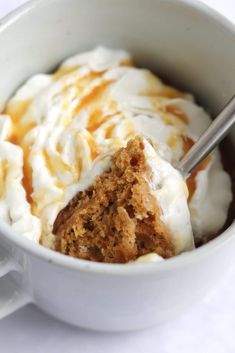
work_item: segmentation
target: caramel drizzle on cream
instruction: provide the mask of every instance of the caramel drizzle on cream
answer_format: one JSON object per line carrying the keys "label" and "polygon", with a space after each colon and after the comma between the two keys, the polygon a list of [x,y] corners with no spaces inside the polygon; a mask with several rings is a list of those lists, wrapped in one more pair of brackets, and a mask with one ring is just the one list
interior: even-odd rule
{"label": "caramel drizzle on cream", "polygon": [[[190,201],[196,189],[196,179],[199,172],[207,168],[208,165],[211,159],[211,156],[209,155],[200,163],[198,165],[193,171],[187,179],[187,185],[189,192],[188,201]],[[184,153],[185,155],[194,144],[196,142],[194,141],[190,138],[185,136],[183,137],[184,145]]]}
{"label": "caramel drizzle on cream", "polygon": [[[65,114],[64,127],[68,126],[76,115],[85,110],[89,110],[89,118],[84,136],[90,148],[91,160],[94,161],[100,153],[100,147],[95,143],[94,134],[103,124],[108,123],[111,118],[118,114],[123,118],[118,109],[116,102],[111,99],[109,92],[109,88],[112,82],[102,79],[104,72],[90,72],[86,75],[82,77],[78,77],[75,83],[69,84],[64,86],[62,92],[58,92],[63,95],[63,100],[61,108]],[[13,123],[13,132],[10,138],[11,142],[22,147],[24,156],[23,175],[23,185],[26,191],[27,199],[31,206],[32,212],[37,213],[37,208],[33,201],[32,170],[29,162],[31,146],[25,142],[25,136],[36,126],[36,122],[26,123],[23,118],[27,112],[32,102],[31,100],[26,100],[6,106],[4,113],[11,116]],[[164,101],[173,98],[185,98],[183,93],[169,86],[164,86],[156,95],[147,94],[154,104],[162,120],[169,125],[174,125],[176,117],[180,124],[188,124],[188,117],[179,107],[172,105],[164,105]],[[51,157],[44,148],[43,157],[48,171],[52,176],[59,172],[69,172],[73,167],[66,164],[59,158],[55,156]],[[196,177],[198,172],[206,168],[209,161],[209,156],[195,170],[188,179],[187,183],[189,191],[189,201],[196,189]],[[54,82],[62,79],[67,75],[73,75],[80,68],[76,67],[60,67],[52,76]],[[76,89],[77,96],[81,97],[75,107],[68,112],[68,108],[71,103],[67,97],[71,86]],[[114,143],[116,138],[113,138],[113,132],[115,128],[115,123],[111,123],[107,125],[104,137],[106,139],[113,139]],[[187,137],[183,137],[183,149],[185,154],[193,144],[193,140]],[[179,136],[171,136],[167,144],[173,149],[179,140]],[[82,158],[78,158],[76,169],[76,176],[78,179],[82,169]],[[133,138],[135,134],[130,123],[125,138]],[[58,153],[62,153],[62,146],[58,143],[56,147]],[[55,184],[59,188],[63,189],[63,185],[58,179]],[[91,92],[85,93],[86,88],[93,84]],[[131,66],[130,62],[121,64],[124,66]],[[94,84],[97,79],[97,85]]]}

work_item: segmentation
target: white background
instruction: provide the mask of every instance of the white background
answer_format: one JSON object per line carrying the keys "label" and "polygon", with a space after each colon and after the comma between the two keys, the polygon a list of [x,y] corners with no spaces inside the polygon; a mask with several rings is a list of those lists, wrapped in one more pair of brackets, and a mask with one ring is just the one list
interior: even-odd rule
{"label": "white background", "polygon": [[[235,264],[233,268],[228,270],[221,284],[201,302],[196,304],[189,310],[176,320],[163,326],[141,331],[130,333],[113,334],[97,333],[81,330],[62,323],[48,316],[32,306],[24,308],[4,319],[0,323],[0,353],[125,353],[235,353]],[[214,7],[235,22],[235,0],[203,0],[209,5]],[[19,5],[25,2],[25,0],[0,0],[0,17]]]}

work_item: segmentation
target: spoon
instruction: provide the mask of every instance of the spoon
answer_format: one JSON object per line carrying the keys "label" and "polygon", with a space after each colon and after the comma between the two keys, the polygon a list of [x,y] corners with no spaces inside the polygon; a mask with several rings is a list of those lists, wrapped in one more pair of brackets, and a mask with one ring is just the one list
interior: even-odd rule
{"label": "spoon", "polygon": [[192,170],[213,150],[216,146],[228,133],[232,126],[235,122],[235,94],[231,100],[227,103],[223,109],[219,114],[213,121],[206,131],[202,135],[178,164],[177,168],[186,179],[189,176]]}

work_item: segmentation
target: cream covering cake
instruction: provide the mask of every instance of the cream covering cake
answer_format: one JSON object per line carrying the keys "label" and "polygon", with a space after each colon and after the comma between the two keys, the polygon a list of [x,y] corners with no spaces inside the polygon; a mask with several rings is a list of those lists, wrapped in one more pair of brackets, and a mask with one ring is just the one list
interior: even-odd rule
{"label": "cream covering cake", "polygon": [[56,236],[56,248],[65,254],[89,260],[105,262],[123,263],[134,261],[143,256],[149,256],[145,260],[150,259],[150,254],[157,254],[163,258],[168,258],[188,250],[192,250],[194,245],[189,212],[187,204],[188,191],[185,181],[179,172],[170,165],[170,163],[159,157],[151,144],[144,137],[138,136],[129,141],[126,147],[120,149],[113,155],[109,169],[96,178],[95,182],[83,192],[79,192],[58,215],[54,224],[53,231]]}
{"label": "cream covering cake", "polygon": [[[210,117],[202,108],[196,105],[192,97],[166,85],[148,70],[133,67],[131,56],[125,51],[108,49],[99,47],[91,51],[77,55],[65,61],[54,74],[38,74],[29,79],[8,102],[0,118],[0,175],[2,182],[0,205],[2,211],[0,217],[2,221],[11,225],[17,233],[49,247],[54,247],[53,225],[60,211],[64,209],[78,192],[86,190],[94,183],[96,178],[110,169],[112,156],[121,148],[126,146],[128,141],[140,135],[144,138],[146,158],[158,175],[160,167],[166,163],[173,176],[167,194],[161,194],[159,204],[162,209],[168,207],[168,197],[173,197],[179,178],[178,172],[169,165],[175,165],[193,144],[210,123]],[[192,248],[192,231],[195,238],[199,239],[218,232],[225,222],[230,201],[232,197],[229,175],[223,170],[218,150],[215,150],[192,174],[187,181],[188,193],[176,196],[184,200],[182,220],[186,227],[177,222],[177,212],[169,206],[169,215],[161,218],[175,242],[179,236],[183,239],[176,253]],[[148,144],[149,139],[153,145]],[[183,232],[188,235],[182,236]]]}

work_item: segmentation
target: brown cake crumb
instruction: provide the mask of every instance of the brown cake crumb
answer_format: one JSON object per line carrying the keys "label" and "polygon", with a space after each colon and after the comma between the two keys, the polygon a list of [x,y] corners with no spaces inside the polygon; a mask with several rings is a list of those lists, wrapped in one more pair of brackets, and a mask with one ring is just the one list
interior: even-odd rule
{"label": "brown cake crumb", "polygon": [[119,150],[113,156],[110,170],[97,177],[93,185],[86,190],[77,194],[71,201],[58,215],[54,224],[53,231],[57,239],[56,250],[68,255],[88,260],[111,263],[126,263],[148,253],[155,252],[164,258],[168,258],[174,255],[174,248],[167,230],[160,218],[161,210],[155,199],[152,195],[148,181],[151,177],[151,170],[146,163],[143,139],[139,136],[128,143],[127,147]]}

